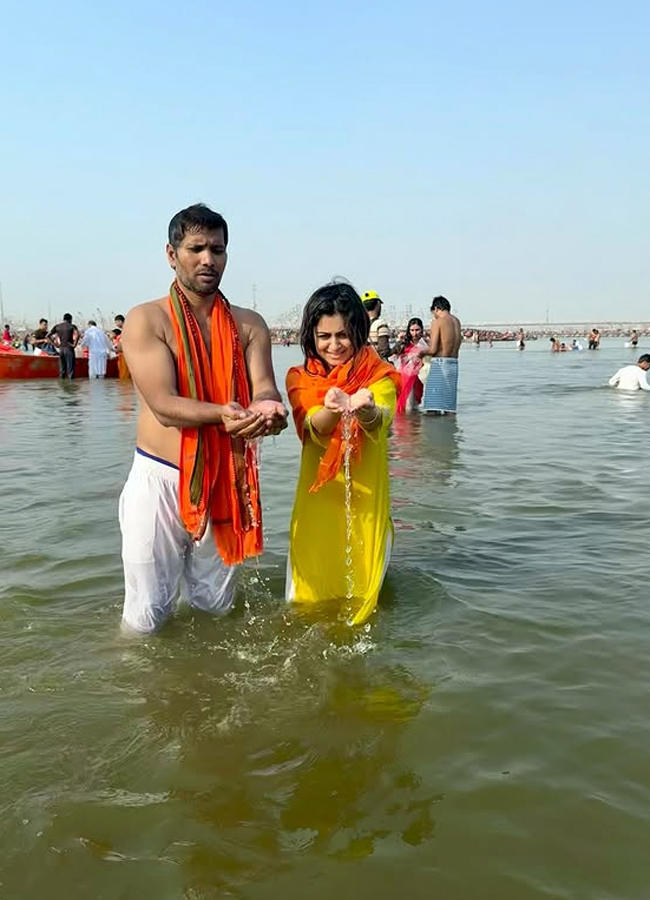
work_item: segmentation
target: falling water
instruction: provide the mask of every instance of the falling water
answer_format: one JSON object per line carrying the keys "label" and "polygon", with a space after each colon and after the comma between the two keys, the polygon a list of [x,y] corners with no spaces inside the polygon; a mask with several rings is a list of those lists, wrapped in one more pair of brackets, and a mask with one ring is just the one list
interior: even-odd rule
{"label": "falling water", "polygon": [[351,441],[352,431],[351,427],[352,413],[344,413],[342,417],[342,437],[345,446],[344,455],[345,510],[346,528],[345,556],[347,589],[346,597],[349,602],[354,598],[354,574],[352,560],[352,491],[351,462],[352,446]]}

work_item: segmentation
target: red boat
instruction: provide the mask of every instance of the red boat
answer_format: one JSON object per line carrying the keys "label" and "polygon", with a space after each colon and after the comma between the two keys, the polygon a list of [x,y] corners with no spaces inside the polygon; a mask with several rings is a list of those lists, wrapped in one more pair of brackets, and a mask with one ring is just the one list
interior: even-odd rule
{"label": "red boat", "polygon": [[[47,354],[35,355],[26,353],[7,346],[0,346],[0,380],[7,379],[28,379],[59,378],[59,362],[58,357]],[[88,378],[88,358],[77,357],[75,367],[75,378]],[[108,359],[106,377],[118,378],[118,370],[117,359]]]}

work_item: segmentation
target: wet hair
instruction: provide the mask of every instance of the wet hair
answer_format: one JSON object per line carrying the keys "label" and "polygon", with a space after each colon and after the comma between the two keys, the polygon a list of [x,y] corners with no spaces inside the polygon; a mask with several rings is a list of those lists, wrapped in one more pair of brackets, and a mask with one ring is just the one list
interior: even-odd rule
{"label": "wet hair", "polygon": [[96,321],[91,319],[92,320],[88,320],[88,323],[87,323],[89,327],[96,327],[97,325]]}
{"label": "wet hair", "polygon": [[323,362],[316,349],[315,330],[322,316],[341,315],[345,323],[347,332],[355,355],[367,344],[370,326],[369,320],[360,297],[353,287],[348,282],[336,281],[320,287],[311,295],[304,309],[300,331],[300,343],[305,359],[306,368],[310,359],[317,359]]}
{"label": "wet hair", "polygon": [[639,358],[637,362],[640,363],[645,363],[649,365],[650,365],[650,354],[642,354]]}
{"label": "wet hair", "polygon": [[228,226],[223,216],[215,212],[203,203],[198,203],[181,210],[172,217],[168,229],[168,240],[172,247],[178,248],[187,233],[206,231],[215,231],[223,228],[224,244],[228,245]]}
{"label": "wet hair", "polygon": [[438,310],[444,310],[450,313],[451,309],[451,305],[447,299],[443,296],[439,295],[439,296],[434,297],[431,306],[431,311]]}
{"label": "wet hair", "polygon": [[382,304],[383,301],[378,297],[370,299],[361,301],[366,311],[371,312],[375,310],[377,306]]}
{"label": "wet hair", "polygon": [[412,317],[408,322],[406,330],[406,335],[404,341],[404,346],[405,348],[413,345],[414,341],[410,333],[411,326],[415,324],[419,325],[422,330],[422,336],[424,336],[424,326],[422,320],[418,317]]}
{"label": "wet hair", "polygon": [[63,321],[70,323],[72,323],[72,316],[70,313],[66,313],[63,317]]}

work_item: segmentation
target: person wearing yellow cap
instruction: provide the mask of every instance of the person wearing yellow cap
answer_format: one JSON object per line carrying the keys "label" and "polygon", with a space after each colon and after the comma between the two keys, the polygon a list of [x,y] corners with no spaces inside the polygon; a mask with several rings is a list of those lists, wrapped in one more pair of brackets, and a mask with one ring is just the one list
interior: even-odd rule
{"label": "person wearing yellow cap", "polygon": [[362,295],[362,300],[370,321],[369,343],[375,348],[381,358],[387,360],[391,353],[389,344],[390,332],[388,324],[381,316],[382,306],[382,300],[376,292],[372,291],[367,291]]}

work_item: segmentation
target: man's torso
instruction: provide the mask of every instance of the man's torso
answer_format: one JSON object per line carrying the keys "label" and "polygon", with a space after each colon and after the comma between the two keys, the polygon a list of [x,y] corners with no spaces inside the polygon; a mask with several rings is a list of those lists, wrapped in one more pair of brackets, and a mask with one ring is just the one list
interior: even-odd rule
{"label": "man's torso", "polygon": [[461,343],[461,325],[459,319],[455,316],[450,314],[435,320],[439,328],[440,342],[440,347],[437,356],[444,358],[457,358]]}
{"label": "man's torso", "polygon": [[57,325],[54,330],[59,339],[61,349],[73,349],[74,335],[77,330],[74,324],[64,322]]}
{"label": "man's torso", "polygon": [[[163,426],[158,420],[138,391],[140,406],[137,430],[137,446],[149,453],[178,465],[180,454],[181,432],[179,428]],[[157,337],[166,344],[173,358],[176,368],[178,352],[174,330],[169,310],[169,297],[164,297],[146,304],[150,325]],[[245,354],[250,336],[243,319],[245,310],[231,305],[230,310],[236,323],[240,340]],[[208,352],[211,353],[210,338],[210,322],[197,320]]]}

